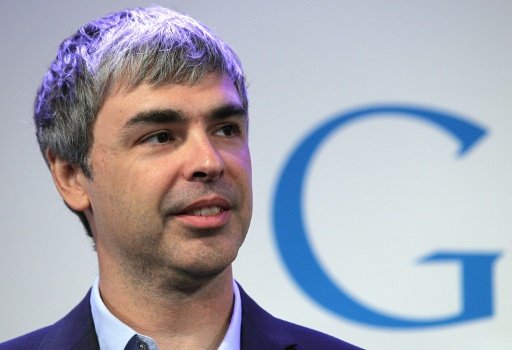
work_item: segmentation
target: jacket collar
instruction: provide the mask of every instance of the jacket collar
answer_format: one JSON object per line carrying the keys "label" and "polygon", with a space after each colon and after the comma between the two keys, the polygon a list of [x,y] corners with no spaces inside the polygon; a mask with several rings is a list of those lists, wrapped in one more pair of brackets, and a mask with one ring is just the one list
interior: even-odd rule
{"label": "jacket collar", "polygon": [[256,302],[251,299],[239,285],[240,292],[242,303],[242,318],[241,341],[241,350],[259,350],[263,349],[270,350],[294,349],[296,345],[295,339],[290,335],[285,326],[285,322],[274,317],[259,306]]}
{"label": "jacket collar", "polygon": [[86,350],[99,350],[98,342],[92,318],[90,303],[90,289],[83,300],[63,318],[50,327],[48,332],[40,344],[39,349]]}
{"label": "jacket collar", "polygon": [[[277,319],[264,310],[254,301],[247,295],[240,285],[238,285],[242,303],[241,350],[277,350],[292,349],[297,345],[294,339],[289,333],[286,328],[286,322]],[[39,350],[48,349],[77,350],[99,350],[98,342],[92,318],[90,302],[90,290],[83,300],[63,318],[52,326],[48,327],[48,332],[39,346]]]}

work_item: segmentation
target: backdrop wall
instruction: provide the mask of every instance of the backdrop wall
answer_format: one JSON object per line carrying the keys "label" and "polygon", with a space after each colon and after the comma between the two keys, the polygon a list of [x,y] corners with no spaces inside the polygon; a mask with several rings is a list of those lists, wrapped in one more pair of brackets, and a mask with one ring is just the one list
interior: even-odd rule
{"label": "backdrop wall", "polygon": [[[512,3],[504,0],[446,1],[177,1],[158,2],[189,14],[207,24],[236,49],[244,64],[249,81],[255,210],[249,235],[234,268],[237,280],[262,305],[277,316],[318,329],[369,349],[509,349],[512,344],[512,269],[511,264],[512,150]],[[90,286],[97,270],[96,256],[77,219],[66,209],[57,194],[36,143],[31,119],[34,94],[61,40],[89,20],[120,8],[149,5],[150,1],[42,1],[0,1],[1,136],[0,141],[0,232],[3,242],[0,257],[0,341],[54,322],[78,302]],[[314,133],[328,122],[323,134]],[[317,146],[305,142],[310,135]]]}

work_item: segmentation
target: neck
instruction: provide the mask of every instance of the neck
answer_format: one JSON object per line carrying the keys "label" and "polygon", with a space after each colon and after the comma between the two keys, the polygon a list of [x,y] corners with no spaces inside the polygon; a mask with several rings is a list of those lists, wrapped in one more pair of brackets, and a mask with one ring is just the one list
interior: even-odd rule
{"label": "neck", "polygon": [[229,325],[233,306],[232,272],[231,265],[215,276],[194,279],[188,278],[185,284],[182,279],[179,284],[168,280],[149,284],[139,279],[125,278],[124,273],[114,272],[110,269],[103,269],[100,263],[100,279],[99,284],[101,296],[105,305],[113,315],[139,333],[152,337],[157,343],[160,348],[215,349],[220,345]]}

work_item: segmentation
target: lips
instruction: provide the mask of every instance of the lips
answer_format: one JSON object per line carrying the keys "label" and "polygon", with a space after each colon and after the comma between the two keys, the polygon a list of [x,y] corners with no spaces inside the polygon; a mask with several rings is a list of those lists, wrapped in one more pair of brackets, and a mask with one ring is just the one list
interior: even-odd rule
{"label": "lips", "polygon": [[199,200],[189,205],[174,215],[179,220],[185,225],[190,227],[199,229],[214,228],[218,228],[224,226],[230,220],[232,206],[229,201],[221,197],[213,197]]}
{"label": "lips", "polygon": [[217,212],[231,209],[231,205],[229,201],[223,197],[215,196],[216,197],[205,198],[198,200],[191,204],[180,210],[178,214],[189,215],[201,215],[199,216],[208,215],[212,215]]}
{"label": "lips", "polygon": [[217,206],[213,206],[209,207],[206,207],[195,209],[188,213],[189,215],[200,216],[213,216],[219,214],[223,209]]}

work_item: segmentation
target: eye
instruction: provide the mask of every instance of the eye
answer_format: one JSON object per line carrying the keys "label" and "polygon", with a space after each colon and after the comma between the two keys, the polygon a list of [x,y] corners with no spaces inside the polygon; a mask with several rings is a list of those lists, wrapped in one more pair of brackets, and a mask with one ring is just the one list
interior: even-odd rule
{"label": "eye", "polygon": [[151,135],[142,140],[143,144],[144,143],[165,144],[171,141],[171,136],[169,132],[167,131],[161,131],[159,132]]}
{"label": "eye", "polygon": [[238,126],[233,124],[228,124],[223,126],[215,132],[215,135],[223,136],[225,137],[229,137],[237,135],[240,133],[240,130]]}

